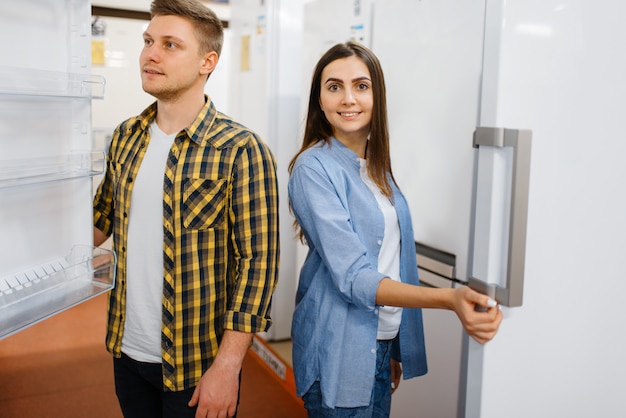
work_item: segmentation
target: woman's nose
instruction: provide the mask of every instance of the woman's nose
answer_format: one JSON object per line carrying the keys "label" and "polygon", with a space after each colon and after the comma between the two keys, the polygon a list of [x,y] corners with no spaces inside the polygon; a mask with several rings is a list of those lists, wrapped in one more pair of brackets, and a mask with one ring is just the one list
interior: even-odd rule
{"label": "woman's nose", "polygon": [[346,103],[353,103],[355,102],[355,98],[354,94],[351,89],[346,89],[345,91],[344,89],[343,102]]}

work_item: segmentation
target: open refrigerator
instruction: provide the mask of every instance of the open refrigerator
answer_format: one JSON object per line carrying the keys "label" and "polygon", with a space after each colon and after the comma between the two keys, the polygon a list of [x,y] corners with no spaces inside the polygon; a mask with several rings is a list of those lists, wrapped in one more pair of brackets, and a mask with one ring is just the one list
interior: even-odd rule
{"label": "open refrigerator", "polygon": [[0,227],[2,235],[0,246],[0,340],[53,315],[111,289],[114,284],[115,254],[107,249],[93,247],[92,211],[93,177],[103,173],[105,165],[104,150],[95,148],[91,125],[91,100],[104,97],[105,79],[91,74],[91,6],[89,0],[27,0],[3,4],[0,16],[0,32],[5,40],[0,47]]}

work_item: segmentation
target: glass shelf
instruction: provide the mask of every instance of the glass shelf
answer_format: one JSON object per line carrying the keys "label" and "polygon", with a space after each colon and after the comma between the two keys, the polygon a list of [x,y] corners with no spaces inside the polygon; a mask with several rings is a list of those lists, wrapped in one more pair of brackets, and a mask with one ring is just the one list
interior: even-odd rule
{"label": "glass shelf", "polygon": [[0,161],[0,189],[27,185],[44,183],[98,175],[104,173],[105,160],[105,156],[103,152],[89,152],[74,152],[64,156],[60,156],[6,161]]}
{"label": "glass shelf", "polygon": [[115,282],[115,273],[116,257],[114,252],[102,248],[80,245],[75,245],[68,256],[54,260],[27,270],[0,278],[0,340],[47,318],[112,289]]}
{"label": "glass shelf", "polygon": [[62,97],[93,99],[100,99],[104,98],[105,81],[104,77],[90,74],[80,74],[68,73],[12,67],[0,66],[0,94],[18,95]]}

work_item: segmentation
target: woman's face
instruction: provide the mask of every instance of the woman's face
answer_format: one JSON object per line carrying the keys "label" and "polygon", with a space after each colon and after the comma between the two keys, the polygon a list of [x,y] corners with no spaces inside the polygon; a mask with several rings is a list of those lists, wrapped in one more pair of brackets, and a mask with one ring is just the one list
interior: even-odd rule
{"label": "woman's face", "polygon": [[322,71],[320,96],[319,100],[321,108],[332,127],[334,136],[339,140],[345,143],[366,139],[369,133],[373,107],[373,93],[370,73],[365,63],[355,56],[337,59],[326,66]]}

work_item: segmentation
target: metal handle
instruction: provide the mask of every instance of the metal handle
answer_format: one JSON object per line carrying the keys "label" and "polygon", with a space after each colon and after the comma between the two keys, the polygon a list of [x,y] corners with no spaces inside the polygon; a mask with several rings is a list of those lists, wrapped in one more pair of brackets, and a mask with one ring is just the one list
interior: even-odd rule
{"label": "metal handle", "polygon": [[[502,235],[508,235],[508,248],[506,252],[506,287],[488,283],[484,280],[474,277],[468,278],[469,286],[492,297],[502,305],[511,307],[522,306],[525,258],[530,166],[531,144],[532,134],[531,130],[519,130],[485,127],[478,127],[474,133],[473,144],[474,148],[489,147],[511,147],[513,152],[512,161],[508,223],[508,230]],[[472,241],[475,245],[475,235],[481,232],[476,230],[477,213],[476,209],[479,191],[475,190],[474,201],[474,224],[472,228]],[[483,256],[483,253],[477,253],[477,249],[473,248],[469,263],[473,264],[472,257]],[[475,187],[479,187],[478,183]]]}

